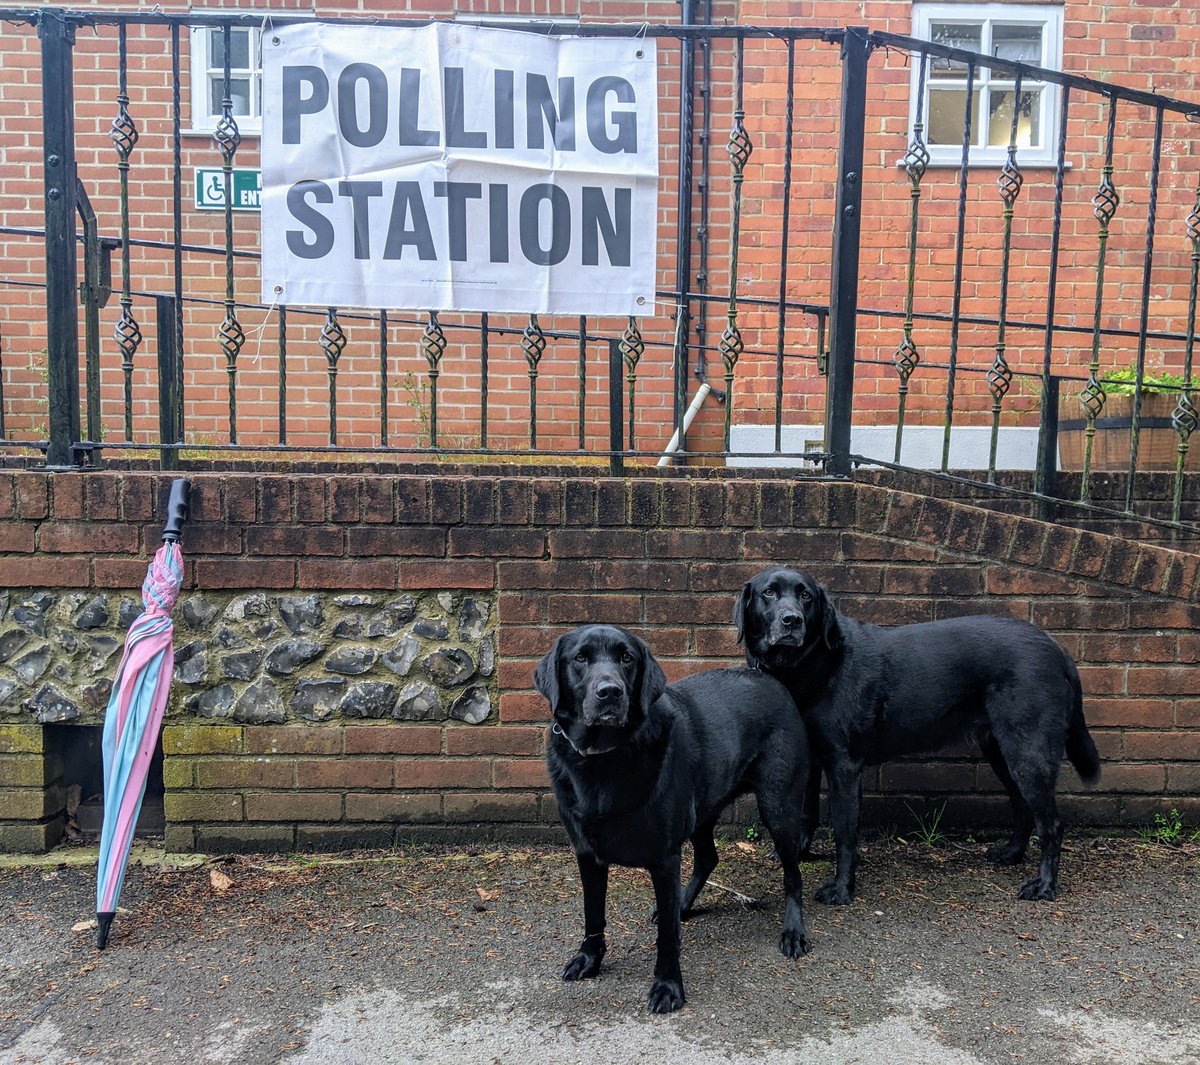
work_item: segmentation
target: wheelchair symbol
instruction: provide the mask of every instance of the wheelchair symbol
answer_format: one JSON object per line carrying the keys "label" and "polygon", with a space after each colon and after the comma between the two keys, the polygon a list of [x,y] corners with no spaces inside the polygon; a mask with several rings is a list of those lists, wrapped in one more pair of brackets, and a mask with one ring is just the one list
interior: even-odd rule
{"label": "wheelchair symbol", "polygon": [[208,176],[206,185],[203,191],[203,203],[219,206],[223,206],[225,202],[224,174],[215,172]]}

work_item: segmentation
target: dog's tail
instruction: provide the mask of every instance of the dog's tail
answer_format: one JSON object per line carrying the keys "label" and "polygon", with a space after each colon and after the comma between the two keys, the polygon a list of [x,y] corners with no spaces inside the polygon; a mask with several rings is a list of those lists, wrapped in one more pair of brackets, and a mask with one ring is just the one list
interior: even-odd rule
{"label": "dog's tail", "polygon": [[1083,712],[1083,696],[1081,682],[1075,664],[1068,659],[1068,672],[1073,691],[1073,704],[1065,741],[1066,755],[1084,782],[1093,783],[1099,778],[1101,769],[1100,757],[1094,742],[1087,728]]}

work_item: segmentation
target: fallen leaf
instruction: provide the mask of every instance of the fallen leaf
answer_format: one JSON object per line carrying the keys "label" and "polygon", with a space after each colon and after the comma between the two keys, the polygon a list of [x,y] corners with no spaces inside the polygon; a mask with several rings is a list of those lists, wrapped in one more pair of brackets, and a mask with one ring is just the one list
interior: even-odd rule
{"label": "fallen leaf", "polygon": [[477,886],[476,891],[482,901],[491,901],[498,897],[500,893],[499,891],[489,891]]}
{"label": "fallen leaf", "polygon": [[72,926],[71,931],[77,933],[97,928],[97,922],[95,918],[78,922]]}
{"label": "fallen leaf", "polygon": [[214,868],[210,870],[210,881],[213,888],[218,894],[223,894],[229,890],[235,882],[229,877],[219,870]]}

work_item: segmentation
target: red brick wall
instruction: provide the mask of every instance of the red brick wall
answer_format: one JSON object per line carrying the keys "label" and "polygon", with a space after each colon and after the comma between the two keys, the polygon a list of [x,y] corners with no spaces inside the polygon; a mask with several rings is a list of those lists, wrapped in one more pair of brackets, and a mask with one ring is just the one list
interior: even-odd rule
{"label": "red brick wall", "polygon": [[[390,833],[546,835],[557,822],[542,760],[547,707],[531,686],[531,669],[558,634],[582,622],[605,621],[628,625],[647,639],[672,678],[738,660],[731,610],[742,581],[769,563],[801,564],[829,585],[840,608],[858,618],[891,625],[988,611],[1023,618],[1047,628],[1078,661],[1085,688],[1085,713],[1106,764],[1100,785],[1084,790],[1068,767],[1060,778],[1067,814],[1073,822],[1131,825],[1173,806],[1194,820],[1200,808],[1200,556],[869,485],[724,477],[612,479],[444,475],[425,476],[193,475],[192,519],[184,534],[185,590],[482,589],[498,596],[498,703],[486,724],[237,725],[176,716],[165,734],[166,812],[173,846],[318,846],[380,840]],[[146,474],[55,475],[0,473],[0,585],[20,588],[135,589],[157,537],[167,481]],[[946,818],[973,826],[1003,815],[1005,801],[990,773],[964,748],[870,772],[866,789],[876,815],[893,818],[904,802],[947,802]],[[30,782],[41,730],[15,707],[0,710],[0,739]]]}
{"label": "red brick wall", "polygon": [[[130,172],[130,228],[135,239],[169,240],[172,232],[170,31],[160,26],[131,26],[128,31],[130,113],[140,133]],[[0,130],[4,130],[6,169],[0,176],[0,217],[6,226],[42,227],[39,45],[34,28],[4,25],[0,50],[9,76],[0,91]],[[184,258],[185,298],[207,302],[187,304],[184,355],[188,441],[203,445],[229,443],[228,376],[216,333],[225,313],[225,257],[190,252]],[[117,157],[107,134],[117,111],[117,28],[109,26],[78,34],[75,51],[78,166],[105,235],[120,235]],[[7,426],[18,439],[44,439],[46,418],[44,305],[40,291],[0,285],[0,347],[3,351]],[[247,340],[238,362],[238,441],[245,444],[278,442],[277,317],[270,311],[248,307],[237,310]],[[318,341],[325,314],[294,308],[288,318],[288,444],[328,445],[328,364]],[[449,345],[438,382],[440,446],[481,447],[478,315],[442,315]],[[430,405],[421,340],[425,312],[416,308],[390,315],[389,443],[394,447],[427,446]],[[339,363],[339,445],[379,446],[379,386],[378,321],[347,311],[340,319],[349,343]],[[490,348],[488,444],[492,449],[529,447],[529,371],[518,341],[528,317],[492,315]],[[158,431],[155,314],[148,293],[174,291],[170,252],[134,247],[131,266],[135,316],[146,338],[134,360],[134,440],[156,440]],[[668,39],[659,44],[661,103],[659,289],[673,285],[678,150],[679,46]],[[570,339],[551,340],[538,370],[539,442],[542,449],[577,448],[576,394],[578,345]],[[638,404],[643,431],[637,445],[660,451],[670,436],[670,307],[643,323],[650,350],[640,369]],[[182,160],[185,244],[224,247],[224,214],[192,209],[192,167],[222,165],[211,136],[184,134]],[[103,416],[106,439],[124,439],[123,380],[111,333],[121,311],[115,295],[101,315]],[[677,3],[598,0],[585,6],[588,21],[671,23],[678,20]],[[607,345],[593,340],[588,347],[589,437],[607,447]],[[371,14],[417,19],[453,17],[455,5],[437,1],[397,6],[366,3],[320,3],[324,17]],[[5,277],[27,282],[44,280],[44,256],[36,239],[0,235]],[[578,14],[579,6],[563,0],[496,0],[469,5],[472,12],[557,16]],[[237,299],[252,305],[259,301],[259,270],[255,260],[235,261]],[[233,220],[238,251],[258,250],[258,215],[237,213]],[[182,30],[182,127],[191,126],[188,32]],[[626,320],[591,318],[587,332],[596,337],[619,337]],[[258,137],[247,134],[235,157],[236,166],[259,166]],[[578,331],[578,317],[542,318],[546,331]],[[163,11],[203,10],[207,6],[165,2]],[[208,4],[211,11],[254,5]],[[313,9],[287,0],[278,9]],[[119,255],[114,258],[115,284],[121,286]]]}
{"label": "red brick wall", "polygon": [[[1071,2],[1065,4],[1064,69],[1194,100],[1200,18],[1190,0]],[[800,43],[797,47],[796,116],[787,295],[817,305],[827,302],[840,69],[835,45]],[[908,142],[908,56],[892,50],[874,54],[870,70],[861,301],[866,309],[903,309],[910,186],[898,163]],[[745,50],[745,124],[755,149],[745,175],[738,271],[739,296],[774,301],[779,295],[785,47],[780,41],[749,41]],[[1057,318],[1086,331],[1055,336],[1055,370],[1080,376],[1090,353],[1097,239],[1090,204],[1098,179],[1104,128],[1103,107],[1077,92],[1070,128]],[[162,28],[130,28],[131,111],[142,133],[131,175],[133,236],[161,240],[170,230],[168,58]],[[8,225],[41,226],[39,80],[36,36],[30,30],[6,25],[0,38],[7,74],[0,96],[6,165],[0,179],[0,212]],[[1122,196],[1109,245],[1103,325],[1137,331],[1145,238],[1150,120],[1145,108],[1121,105],[1114,180]],[[1190,256],[1184,228],[1200,172],[1192,126],[1167,116],[1149,329],[1179,333],[1185,329]],[[216,338],[224,292],[224,259],[188,254],[186,293],[216,303],[189,306],[186,358],[189,440],[202,445],[228,441],[226,373]],[[80,165],[106,234],[118,234],[115,155],[106,133],[116,111],[115,28],[80,33],[76,53]],[[20,440],[42,436],[45,422],[44,335],[38,290],[0,285],[7,426]],[[1010,319],[1044,320],[1053,170],[1029,168],[1015,214]],[[729,294],[730,182],[724,147],[732,123],[734,46],[714,42],[708,288],[717,298]],[[947,312],[952,281],[957,171],[935,167],[923,181],[916,312]],[[992,318],[998,313],[1001,213],[994,168],[977,168],[968,197],[963,314]],[[339,365],[339,442],[369,446],[379,444],[377,324],[343,315],[349,343]],[[239,438],[243,444],[276,440],[275,315],[244,308],[239,314],[249,337],[238,364]],[[290,315],[288,398],[290,444],[326,444],[327,366],[318,341],[321,316]],[[902,34],[910,30],[910,6],[892,0],[754,3],[716,10],[716,21],[813,26],[863,25]],[[439,384],[442,446],[480,445],[478,333],[457,326],[477,319],[443,315],[450,343]],[[423,445],[422,412],[428,417],[418,315],[393,314],[389,441],[392,446]],[[735,381],[734,422],[761,422],[774,417],[776,314],[742,302],[738,321],[747,345]],[[901,336],[899,320],[862,315],[856,415],[863,422],[894,422],[898,387],[890,362]],[[512,335],[492,338],[490,446],[524,448],[529,438],[527,366]],[[642,322],[651,346],[638,369],[639,448],[659,450],[670,434],[670,306]],[[659,236],[659,286],[673,287],[679,47],[660,41],[662,190]],[[553,340],[539,370],[541,448],[576,448],[576,342]],[[784,407],[789,421],[820,422],[825,384],[816,371],[816,319],[794,311],[789,319]],[[914,336],[926,364],[913,378],[909,406],[914,420],[939,421],[945,404],[948,328],[920,322]],[[965,423],[991,419],[983,373],[994,359],[995,327],[964,326],[955,401]],[[473,9],[582,16],[588,21],[677,23],[677,3],[531,1]],[[135,360],[135,438],[148,441],[157,432],[152,303],[138,295],[134,310],[147,339]],[[119,309],[115,297],[104,314],[104,424],[109,440],[123,435],[121,377],[109,335]],[[606,349],[594,341],[588,348],[589,440],[607,445]],[[44,269],[36,241],[0,236],[6,277],[37,281]],[[135,248],[131,274],[139,292],[170,290],[170,263],[161,252]],[[1006,357],[1018,373],[1040,372],[1044,335],[1038,330],[1011,329]],[[446,17],[453,9],[433,0],[398,11],[394,5],[320,4],[321,14],[372,13]],[[185,208],[184,241],[221,244],[223,218]],[[1019,378],[1006,404],[1005,424],[1029,423],[1037,404],[1036,386]],[[185,200],[190,197],[191,167],[221,162],[208,137],[184,137]],[[693,447],[718,448],[724,410],[710,400],[693,431]],[[1151,340],[1150,367],[1181,369],[1183,343]],[[1102,368],[1126,365],[1136,346],[1129,337],[1103,343]],[[238,298],[257,301],[257,264],[237,261]],[[257,247],[256,217],[235,217],[237,247]],[[727,319],[718,301],[709,308],[708,344],[714,346]],[[715,349],[708,351],[709,382],[723,388],[722,364]],[[598,319],[588,324],[595,335],[617,335],[625,323]],[[257,140],[248,137],[235,161],[257,165]],[[183,34],[184,121],[189,124],[187,34]],[[577,320],[555,319],[543,326],[573,332]],[[492,316],[492,325],[520,329],[525,321]]]}
{"label": "red brick wall", "polygon": [[[1101,2],[1066,0],[1062,70],[1195,102],[1200,62],[1200,11],[1188,0]],[[875,52],[870,60],[863,190],[860,307],[904,311],[910,214],[910,184],[900,164],[912,135],[908,110],[912,58],[901,50]],[[841,73],[818,44],[797,50],[795,180],[801,182],[789,232],[789,292],[795,299],[821,303],[827,298]],[[1108,106],[1091,94],[1074,91],[1069,122],[1056,321],[1086,330],[1054,336],[1053,372],[1086,378],[1095,298],[1098,227],[1090,206],[1101,176]],[[1113,179],[1122,201],[1110,228],[1104,287],[1103,328],[1138,331],[1154,114],[1145,106],[1119,105]],[[781,234],[775,181],[782,165],[784,66],[774,42],[748,46],[747,63],[755,63],[755,91],[747,105],[747,126],[759,133],[747,180],[746,223],[757,236],[740,260],[762,295],[777,292]],[[1192,247],[1186,236],[1187,216],[1197,201],[1200,162],[1193,125],[1170,113],[1165,118],[1149,331],[1185,333]],[[1014,210],[1008,320],[1045,322],[1055,169],[1025,166],[1025,184]],[[931,167],[922,182],[914,311],[948,314],[951,306],[959,181],[958,167]],[[967,200],[962,315],[994,319],[998,316],[1003,217],[995,167],[972,166]],[[900,318],[882,318],[860,315],[855,398],[856,422],[895,424],[898,378],[890,362],[903,337]],[[773,3],[748,1],[740,6],[742,21],[761,24],[854,25],[905,35],[911,33],[911,5],[887,0]],[[918,321],[913,335],[925,364],[911,379],[908,409],[912,422],[940,425],[946,403],[949,325]],[[964,325],[959,341],[956,422],[990,425],[992,403],[983,377],[995,357],[996,327]],[[821,422],[825,385],[806,363],[792,370],[784,405],[795,421]],[[1008,329],[1006,359],[1017,373],[1040,375],[1045,337],[1043,330]],[[1018,377],[1006,402],[1003,425],[1035,424],[1039,389]],[[760,422],[773,412],[774,355],[741,365],[740,372],[758,379]],[[1147,366],[1182,372],[1184,343],[1150,339]],[[1101,373],[1126,365],[1136,357],[1136,337],[1103,339]],[[812,352],[815,341],[810,329],[791,333],[790,350]],[[754,62],[771,52],[775,62]]]}

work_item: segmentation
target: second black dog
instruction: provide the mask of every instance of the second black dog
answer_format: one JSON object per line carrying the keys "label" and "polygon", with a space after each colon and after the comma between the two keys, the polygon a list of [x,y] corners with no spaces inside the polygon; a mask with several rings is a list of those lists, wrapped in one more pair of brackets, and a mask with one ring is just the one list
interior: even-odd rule
{"label": "second black dog", "polygon": [[823,587],[806,574],[779,567],[761,572],[746,583],[733,615],[750,664],[783,680],[808,724],[815,755],[828,778],[830,814],[837,852],[835,878],[817,891],[818,902],[847,904],[854,894],[862,768],[911,753],[931,751],[973,733],[1009,796],[1016,822],[1010,842],[991,848],[987,856],[1002,865],[1021,862],[1035,825],[1042,849],[1039,873],[1019,890],[1020,899],[1056,898],[1062,833],[1054,791],[1064,751],[1085,782],[1098,777],[1101,763],[1083,718],[1081,682],[1074,662],[1049,635],[1029,623],[1012,618],[975,616],[886,628],[857,621],[836,610]]}
{"label": "second black dog", "polygon": [[[590,625],[561,636],[535,669],[534,684],[552,705],[553,725],[547,752],[549,772],[561,815],[577,858],[584,896],[584,939],[562,974],[567,981],[597,976],[605,950],[607,873],[611,864],[648,869],[654,886],[658,921],[657,958],[648,1002],[653,1013],[673,1012],[686,1001],[680,967],[681,917],[687,914],[718,861],[713,832],[720,813],[736,795],[753,791],[783,867],[786,899],[779,949],[786,956],[796,958],[810,950],[803,915],[799,855],[807,846],[812,829],[802,821],[809,766],[806,731],[784,686],[764,674],[745,669],[707,671],[668,686],[661,667],[641,638],[614,626]],[[681,848],[689,838],[694,848],[694,872],[680,895]]]}

